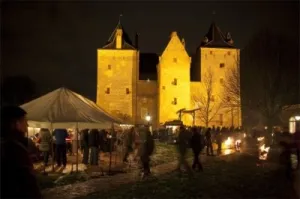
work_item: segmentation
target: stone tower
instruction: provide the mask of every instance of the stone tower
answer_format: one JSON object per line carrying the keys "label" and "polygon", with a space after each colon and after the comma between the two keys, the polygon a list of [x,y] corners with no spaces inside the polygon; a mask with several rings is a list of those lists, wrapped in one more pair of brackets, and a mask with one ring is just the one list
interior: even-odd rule
{"label": "stone tower", "polygon": [[[185,44],[184,40],[181,41],[176,32],[172,32],[170,38],[169,42],[166,47],[162,54],[159,58],[159,62],[157,66],[158,78],[158,122],[159,124],[163,123],[167,121],[178,119],[177,111],[184,108],[189,109],[190,107],[190,67],[191,59],[188,54],[185,48]],[[184,123],[189,122],[184,120]]]}
{"label": "stone tower", "polygon": [[[200,93],[205,93],[204,87],[205,79],[208,75],[208,73],[212,73],[212,104],[211,109],[213,113],[212,114],[216,113],[211,120],[209,126],[215,125],[216,126],[241,126],[241,108],[235,105],[231,107],[228,106],[229,102],[225,107],[224,102],[224,97],[228,91],[224,90],[223,84],[227,81],[228,74],[235,70],[239,72],[239,66],[240,50],[234,47],[232,39],[230,33],[223,34],[218,26],[213,22],[210,27],[207,34],[204,37],[200,45],[197,50],[196,63],[196,69],[192,75],[194,75],[193,79],[199,79],[201,83],[192,83],[191,86],[192,98]],[[222,103],[222,107],[220,108],[218,102]],[[217,107],[221,109],[219,111],[212,110],[218,108]],[[196,125],[206,125],[201,122]],[[200,108],[202,107],[197,107],[194,102],[194,108]]]}
{"label": "stone tower", "polygon": [[105,110],[114,115],[122,119],[127,123],[135,123],[136,118],[137,90],[137,82],[139,78],[139,52],[136,45],[134,45],[125,30],[120,21],[119,22],[109,38],[105,46],[97,50],[97,104]]}

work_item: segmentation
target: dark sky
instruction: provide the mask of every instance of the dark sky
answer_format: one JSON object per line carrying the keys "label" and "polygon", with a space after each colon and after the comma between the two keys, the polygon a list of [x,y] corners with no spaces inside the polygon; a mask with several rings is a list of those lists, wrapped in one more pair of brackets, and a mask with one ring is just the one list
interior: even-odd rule
{"label": "dark sky", "polygon": [[[259,3],[230,1],[221,3],[180,2],[174,3],[168,2],[139,3],[135,2],[129,3],[75,2],[38,3],[34,2],[5,3],[1,5],[2,12],[1,59],[4,76],[24,74],[29,76],[38,83],[38,87],[41,92],[52,90],[64,85],[93,99],[95,98],[96,84],[96,50],[103,46],[116,25],[120,14],[123,14],[122,22],[133,41],[135,31],[139,32],[140,36],[139,43],[142,52],[154,52],[160,54],[168,42],[170,32],[174,30],[178,31],[180,37],[184,37],[190,54],[194,53],[214,18],[217,24],[223,32],[230,31],[237,47],[243,48],[254,33],[262,27],[267,27],[284,34],[299,43],[299,3],[295,1],[282,1]],[[214,10],[217,15],[211,15]]]}

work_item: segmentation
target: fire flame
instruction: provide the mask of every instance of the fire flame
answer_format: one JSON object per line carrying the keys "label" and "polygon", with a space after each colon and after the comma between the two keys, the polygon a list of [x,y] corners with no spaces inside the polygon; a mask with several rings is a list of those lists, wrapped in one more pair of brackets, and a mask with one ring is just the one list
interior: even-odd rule
{"label": "fire flame", "polygon": [[226,141],[224,143],[228,148],[231,144],[232,146],[233,141],[234,140],[230,137],[228,137]]}
{"label": "fire flame", "polygon": [[259,159],[264,160],[268,159],[267,158],[268,153],[270,149],[270,147],[265,147],[265,144],[264,144],[260,147],[259,148],[259,153],[260,151],[259,158]]}
{"label": "fire flame", "polygon": [[261,141],[264,140],[264,137],[259,137],[258,136],[257,141]]}

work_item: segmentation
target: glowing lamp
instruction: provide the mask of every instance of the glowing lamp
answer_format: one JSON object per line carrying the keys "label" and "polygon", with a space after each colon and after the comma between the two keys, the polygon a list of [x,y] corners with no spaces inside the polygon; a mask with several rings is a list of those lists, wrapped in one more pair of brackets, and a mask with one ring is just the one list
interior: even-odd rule
{"label": "glowing lamp", "polygon": [[300,121],[300,116],[295,116],[295,119],[298,121]]}
{"label": "glowing lamp", "polygon": [[146,115],[145,119],[148,123],[149,122],[151,121],[151,116],[150,115]]}

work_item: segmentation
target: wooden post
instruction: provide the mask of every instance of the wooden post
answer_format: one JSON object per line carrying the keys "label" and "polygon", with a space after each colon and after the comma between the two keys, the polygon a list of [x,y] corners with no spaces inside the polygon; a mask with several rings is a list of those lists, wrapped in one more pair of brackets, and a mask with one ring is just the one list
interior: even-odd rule
{"label": "wooden post", "polygon": [[78,172],[78,164],[79,158],[78,149],[79,151],[78,147],[79,143],[78,145],[78,139],[79,141],[78,136],[78,121],[76,124],[76,172]]}

